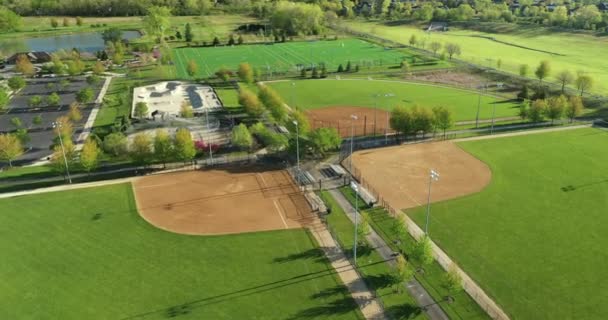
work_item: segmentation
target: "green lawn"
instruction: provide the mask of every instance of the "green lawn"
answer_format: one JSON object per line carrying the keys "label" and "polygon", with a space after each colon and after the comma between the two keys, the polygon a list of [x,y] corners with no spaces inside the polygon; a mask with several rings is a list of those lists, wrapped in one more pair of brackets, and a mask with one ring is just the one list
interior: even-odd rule
{"label": "green lawn", "polygon": [[[223,67],[236,70],[240,62],[248,62],[263,73],[278,72],[297,72],[298,64],[307,67],[324,63],[330,72],[336,71],[340,63],[346,68],[347,61],[351,61],[353,69],[358,64],[362,71],[372,68],[379,68],[385,70],[391,67],[398,67],[402,59],[411,60],[414,54],[402,49],[387,49],[379,45],[357,39],[348,38],[344,39],[321,41],[305,41],[270,44],[211,47],[187,48],[174,49],[177,73],[179,78],[190,78],[186,71],[187,64],[191,59],[198,64],[198,73],[195,77],[207,77],[212,75],[219,69]],[[434,59],[418,57],[418,65],[413,65],[421,68],[444,67],[449,66],[446,62]]]}
{"label": "green lawn", "polygon": [[[608,132],[592,128],[486,140],[463,142],[459,145],[489,165],[493,174],[491,184],[480,193],[449,201],[433,204],[431,210],[430,236],[440,246],[502,306],[513,319],[604,319],[608,311],[608,281],[606,270],[608,263],[608,217],[606,209],[608,205]],[[417,208],[408,212],[420,226],[424,224],[425,208]]]}
{"label": "green lawn", "polygon": [[[417,105],[428,108],[442,105],[452,110],[455,121],[472,120],[476,118],[479,96],[476,92],[453,88],[422,84],[393,81],[350,79],[352,80],[314,80],[271,82],[270,86],[277,90],[288,104],[293,104],[304,109],[312,109],[333,106],[347,106],[378,107],[388,111],[396,106],[410,106]],[[480,119],[488,119],[492,117],[493,107],[496,106],[496,117],[517,116],[519,109],[519,103],[490,96],[482,96],[480,112]]]}
{"label": "green lawn", "polygon": [[[360,246],[358,249],[358,258],[357,262],[359,271],[363,276],[367,284],[375,290],[383,304],[388,315],[394,319],[427,319],[426,314],[419,309],[415,300],[404,290],[400,293],[396,291],[394,273],[395,272],[382,258],[376,251],[368,247]],[[354,238],[354,225],[349,219],[336,201],[330,193],[326,191],[322,191],[321,196],[324,202],[332,209],[332,213],[327,216],[327,222],[335,237],[337,237],[346,254],[352,257]]]}
{"label": "green lawn", "polygon": [[[438,33],[426,33],[421,27],[404,25],[398,26],[388,26],[374,22],[350,21],[344,23],[349,27],[358,31],[370,33],[402,43],[406,45],[413,33],[420,39],[426,39],[427,44],[436,41],[442,43],[458,43],[462,50],[462,55],[458,58],[484,66],[491,66],[496,68],[498,59],[502,61],[502,70],[518,73],[520,63],[529,65],[529,76],[534,78],[534,70],[541,60],[549,60],[553,69],[551,75],[556,76],[561,70],[568,70],[574,73],[581,71],[589,73],[595,80],[595,87],[592,91],[604,94],[608,92],[608,65],[604,59],[608,54],[608,37],[599,37],[578,33],[558,32],[535,25],[527,27],[514,24],[491,24],[488,28],[491,32],[483,32],[450,27],[450,31]],[[554,77],[549,77],[549,81],[556,81]]]}
{"label": "green lawn", "polygon": [[5,199],[0,200],[0,250],[2,254],[0,292],[0,319],[45,319],[163,319],[177,316],[181,319],[318,319],[359,319],[360,315],[355,304],[308,233],[304,229],[208,237],[178,235],[160,230],[148,224],[137,214],[130,184],[118,185]]}

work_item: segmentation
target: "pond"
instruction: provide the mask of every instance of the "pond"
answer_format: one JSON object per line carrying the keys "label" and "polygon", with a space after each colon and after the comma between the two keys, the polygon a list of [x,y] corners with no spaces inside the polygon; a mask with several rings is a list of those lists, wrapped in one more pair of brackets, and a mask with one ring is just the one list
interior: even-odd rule
{"label": "pond", "polygon": [[[84,52],[95,52],[101,50],[105,47],[101,33],[97,32],[88,32],[86,33],[78,33],[52,36],[36,37],[18,39],[0,40],[0,46],[4,52],[15,53],[15,52],[40,51],[54,52],[62,49],[69,50],[76,48]],[[123,31],[123,38],[129,40],[138,38],[142,35],[137,31],[129,30],[131,31]]]}

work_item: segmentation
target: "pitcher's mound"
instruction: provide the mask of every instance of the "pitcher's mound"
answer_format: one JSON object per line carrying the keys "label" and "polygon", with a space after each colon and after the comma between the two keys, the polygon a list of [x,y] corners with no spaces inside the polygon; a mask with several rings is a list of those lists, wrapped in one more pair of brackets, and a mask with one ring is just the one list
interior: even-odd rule
{"label": "pitcher's mound", "polygon": [[285,170],[265,170],[258,168],[194,171],[158,175],[143,177],[133,183],[135,195],[139,211],[142,217],[156,227],[176,233],[199,235],[227,234],[293,228],[298,228],[312,221],[313,215],[307,202]]}

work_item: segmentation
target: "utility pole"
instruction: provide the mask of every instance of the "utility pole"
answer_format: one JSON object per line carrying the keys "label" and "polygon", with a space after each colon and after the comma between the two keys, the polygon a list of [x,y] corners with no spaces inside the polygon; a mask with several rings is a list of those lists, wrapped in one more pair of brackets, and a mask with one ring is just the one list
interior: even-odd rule
{"label": "utility pole", "polygon": [[438,181],[439,179],[439,173],[433,170],[430,170],[429,179],[429,185],[427,203],[426,221],[425,228],[425,235],[429,236],[428,235],[428,231],[430,212],[430,208],[431,190],[432,182],[434,181]]}
{"label": "utility pole", "polygon": [[57,128],[58,130],[57,131],[63,155],[65,168],[66,168],[66,172],[69,183],[70,184],[72,184],[72,180],[69,172],[69,168],[66,155],[61,133],[62,124],[58,122],[53,122],[52,125],[53,128]]}

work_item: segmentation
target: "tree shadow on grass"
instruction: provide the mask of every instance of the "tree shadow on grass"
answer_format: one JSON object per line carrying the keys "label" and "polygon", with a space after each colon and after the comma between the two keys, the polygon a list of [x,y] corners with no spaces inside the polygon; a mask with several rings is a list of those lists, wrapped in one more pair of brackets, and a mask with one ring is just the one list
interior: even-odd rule
{"label": "tree shadow on grass", "polygon": [[390,287],[398,283],[398,280],[394,275],[386,273],[387,274],[373,275],[365,275],[363,278],[366,284],[367,284],[371,287],[377,290],[385,288]]}
{"label": "tree shadow on grass", "polygon": [[314,248],[298,253],[290,254],[286,256],[282,257],[278,257],[272,260],[276,263],[284,263],[293,261],[301,259],[312,259],[316,261],[324,260],[325,259],[323,250],[319,248]]}
{"label": "tree shadow on grass", "polygon": [[307,318],[311,318],[328,317],[340,315],[348,313],[358,309],[357,303],[350,297],[344,297],[346,298],[339,299],[322,306],[317,306],[302,310],[287,319],[292,320]]}
{"label": "tree shadow on grass", "polygon": [[390,316],[391,319],[400,320],[414,319],[421,314],[422,310],[417,306],[410,304],[406,303],[401,305],[392,306],[385,309],[385,313]]}
{"label": "tree shadow on grass", "polygon": [[348,295],[350,294],[348,290],[345,286],[340,285],[338,286],[332,287],[324,289],[312,295],[311,296],[312,299],[321,299],[328,298],[335,295]]}

